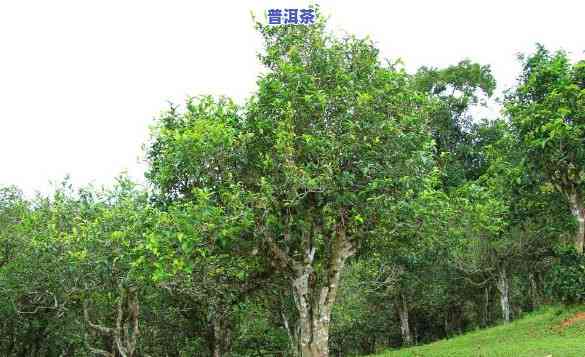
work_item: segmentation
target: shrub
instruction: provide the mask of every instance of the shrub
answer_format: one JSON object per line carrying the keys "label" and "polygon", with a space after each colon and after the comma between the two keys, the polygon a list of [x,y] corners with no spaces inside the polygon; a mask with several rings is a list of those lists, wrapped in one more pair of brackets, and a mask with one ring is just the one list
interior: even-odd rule
{"label": "shrub", "polygon": [[585,301],[585,255],[577,253],[573,247],[560,250],[557,255],[557,260],[547,275],[545,288],[548,295],[553,297],[568,305]]}

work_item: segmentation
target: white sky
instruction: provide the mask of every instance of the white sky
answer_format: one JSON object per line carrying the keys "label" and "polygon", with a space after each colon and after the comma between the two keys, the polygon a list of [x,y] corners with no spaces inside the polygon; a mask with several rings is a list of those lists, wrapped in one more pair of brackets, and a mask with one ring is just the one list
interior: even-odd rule
{"label": "white sky", "polygon": [[[123,169],[139,181],[143,180],[144,165],[140,163],[141,146],[147,139],[149,126],[156,115],[167,106],[167,101],[182,103],[187,96],[210,93],[232,96],[241,101],[255,89],[255,81],[260,69],[255,55],[261,43],[251,24],[250,9],[261,17],[267,8],[306,8],[307,1],[170,1],[54,0],[50,1],[0,0],[0,184],[15,184],[30,194],[37,190],[47,191],[49,180],[59,181],[68,173],[76,185],[110,183]],[[513,84],[519,69],[515,54],[532,51],[535,42],[541,42],[552,49],[563,48],[578,58],[585,58],[585,1],[436,1],[319,1],[325,13],[330,15],[332,28],[363,36],[368,34],[377,42],[385,57],[403,59],[410,71],[421,65],[445,66],[466,58],[492,65],[501,90]]]}

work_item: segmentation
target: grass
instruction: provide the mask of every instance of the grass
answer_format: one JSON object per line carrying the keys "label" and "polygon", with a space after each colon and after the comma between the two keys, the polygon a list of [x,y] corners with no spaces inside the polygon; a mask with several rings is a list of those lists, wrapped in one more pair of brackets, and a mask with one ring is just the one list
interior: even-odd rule
{"label": "grass", "polygon": [[426,345],[384,352],[376,357],[503,357],[585,357],[585,313],[575,315],[580,312],[585,312],[585,306],[567,307],[544,307],[543,308],[507,325],[502,325],[472,332],[449,339],[439,341]]}

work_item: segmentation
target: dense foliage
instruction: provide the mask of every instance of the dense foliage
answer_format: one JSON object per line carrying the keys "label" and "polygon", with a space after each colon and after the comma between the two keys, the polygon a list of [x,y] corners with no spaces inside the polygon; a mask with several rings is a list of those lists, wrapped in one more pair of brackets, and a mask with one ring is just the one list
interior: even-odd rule
{"label": "dense foliage", "polygon": [[472,109],[494,93],[496,83],[489,67],[466,60],[446,68],[424,67],[410,75],[396,63],[383,60],[372,41],[349,36],[339,37],[328,32],[323,19],[313,26],[256,26],[266,45],[258,57],[266,69],[257,81],[258,90],[244,105],[222,97],[201,96],[189,99],[184,107],[172,106],[157,119],[145,148],[149,186],[143,188],[120,176],[110,188],[73,188],[66,180],[50,194],[26,197],[15,187],[0,187],[0,308],[0,356],[316,356],[369,354],[383,348],[425,343],[513,319],[543,304],[583,302],[584,277],[585,87],[585,62],[572,63],[564,52],[551,53],[539,45],[534,54],[523,57],[518,85],[507,92],[503,118],[489,121],[474,117]]}
{"label": "dense foliage", "polygon": [[558,253],[558,262],[551,268],[546,277],[547,281],[545,288],[550,295],[562,302],[571,304],[582,303],[585,299],[585,257],[571,249],[565,249]]}

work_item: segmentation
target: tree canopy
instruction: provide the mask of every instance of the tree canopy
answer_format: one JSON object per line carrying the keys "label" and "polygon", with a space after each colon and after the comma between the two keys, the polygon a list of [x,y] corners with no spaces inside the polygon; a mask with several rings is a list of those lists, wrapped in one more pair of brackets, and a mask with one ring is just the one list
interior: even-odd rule
{"label": "tree canopy", "polygon": [[465,59],[447,68],[422,67],[410,74],[398,62],[383,58],[372,39],[332,33],[321,16],[312,26],[254,24],[264,43],[258,57],[264,69],[257,81],[257,89],[243,104],[226,97],[202,95],[171,106],[155,120],[145,146],[147,186],[143,187],[120,175],[109,187],[73,187],[66,179],[50,193],[27,197],[15,186],[0,187],[0,300],[0,356],[293,356],[314,357],[364,355],[386,348],[424,343],[498,323],[506,323],[546,303],[576,303],[585,300],[583,241],[585,237],[585,62],[572,62],[566,53],[537,46],[534,53],[519,58],[523,66],[516,86],[507,90],[500,119],[479,118],[474,109],[495,93],[496,83],[490,66]]}

